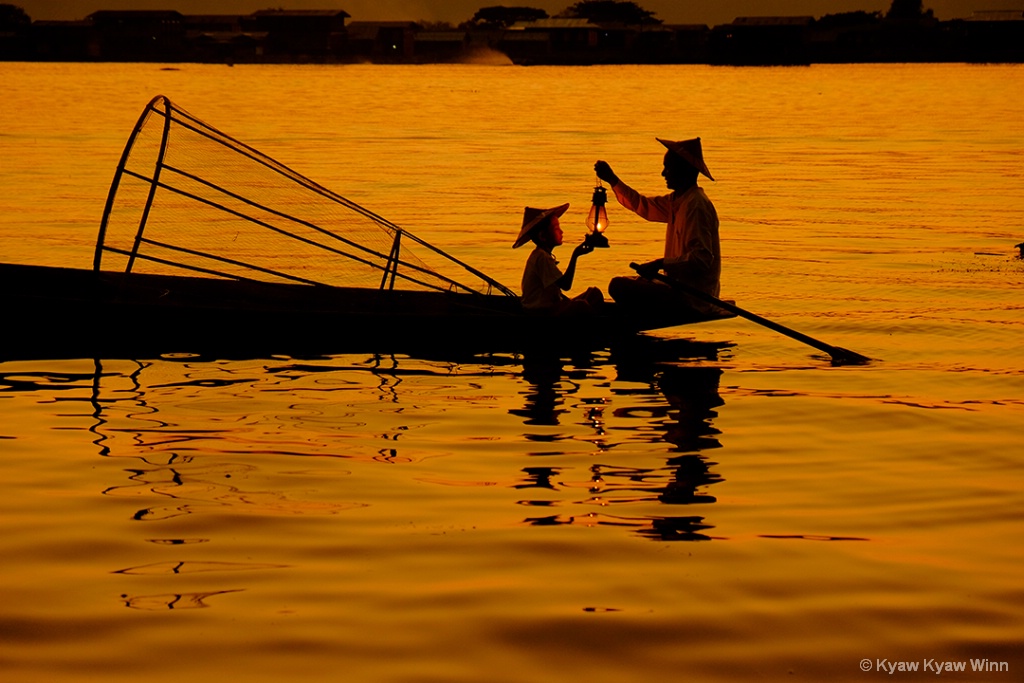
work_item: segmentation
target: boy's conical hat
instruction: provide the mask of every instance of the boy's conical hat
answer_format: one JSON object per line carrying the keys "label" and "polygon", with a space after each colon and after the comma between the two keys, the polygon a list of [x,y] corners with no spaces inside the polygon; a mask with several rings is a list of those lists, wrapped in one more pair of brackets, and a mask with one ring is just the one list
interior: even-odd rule
{"label": "boy's conical hat", "polygon": [[543,221],[552,216],[559,217],[563,215],[569,207],[568,203],[549,209],[539,209],[530,207],[526,207],[524,211],[523,221],[521,230],[512,247],[517,248],[529,241],[532,230]]}

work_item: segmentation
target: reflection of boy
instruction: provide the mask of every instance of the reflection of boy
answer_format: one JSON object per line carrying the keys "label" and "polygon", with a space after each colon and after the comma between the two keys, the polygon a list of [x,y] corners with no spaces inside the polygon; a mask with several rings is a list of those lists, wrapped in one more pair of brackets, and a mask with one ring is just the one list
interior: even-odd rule
{"label": "reflection of boy", "polygon": [[568,203],[548,210],[525,207],[521,231],[512,248],[518,248],[529,240],[534,242],[535,246],[527,261],[522,280],[522,307],[528,312],[551,314],[569,314],[590,312],[603,301],[604,297],[599,289],[592,287],[573,299],[568,299],[562,292],[571,289],[579,256],[589,254],[593,249],[592,245],[580,244],[574,249],[569,264],[564,273],[559,269],[552,252],[555,247],[562,244],[563,233],[558,220],[568,208]]}

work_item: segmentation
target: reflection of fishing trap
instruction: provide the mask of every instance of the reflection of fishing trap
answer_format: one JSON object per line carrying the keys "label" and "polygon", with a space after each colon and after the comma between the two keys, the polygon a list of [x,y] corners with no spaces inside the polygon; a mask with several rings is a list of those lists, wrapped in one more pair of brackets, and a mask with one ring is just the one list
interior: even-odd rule
{"label": "reflection of fishing trap", "polygon": [[321,186],[258,151],[200,121],[160,95],[147,105],[128,141],[110,190],[95,251],[94,268],[132,272],[171,273],[183,268],[196,274],[223,278],[364,288],[514,294],[511,290],[383,218]]}

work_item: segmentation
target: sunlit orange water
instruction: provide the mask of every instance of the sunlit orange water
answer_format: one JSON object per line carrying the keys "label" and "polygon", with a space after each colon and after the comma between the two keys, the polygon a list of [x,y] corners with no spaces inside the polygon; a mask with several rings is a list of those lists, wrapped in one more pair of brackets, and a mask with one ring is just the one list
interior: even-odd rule
{"label": "sunlit orange water", "polygon": [[[0,261],[88,267],[108,185],[129,131],[147,100],[160,92],[203,119],[515,287],[527,253],[511,249],[523,207],[569,203],[563,259],[582,235],[598,157],[643,192],[662,192],[659,137],[701,136],[715,182],[703,183],[722,217],[723,294],[769,319],[878,360],[866,366],[832,367],[824,354],[742,319],[669,331],[637,347],[550,362],[509,356],[215,359],[182,353],[160,358],[0,362],[0,681],[426,681],[875,680],[895,664],[966,663],[959,680],[1018,680],[1024,668],[1024,459],[1023,264],[1013,246],[1024,239],[1024,67],[868,65],[778,69],[687,67],[545,68],[498,67],[262,67],[0,64]],[[631,261],[657,256],[664,233],[612,205],[609,248],[582,259],[575,288],[604,285]]]}

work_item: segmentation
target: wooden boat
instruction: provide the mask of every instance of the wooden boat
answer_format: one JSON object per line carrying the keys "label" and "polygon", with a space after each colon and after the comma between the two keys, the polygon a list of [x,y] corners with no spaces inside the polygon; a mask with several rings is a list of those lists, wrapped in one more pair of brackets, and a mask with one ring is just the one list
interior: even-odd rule
{"label": "wooden boat", "polygon": [[285,353],[397,352],[444,347],[483,351],[516,351],[538,344],[601,346],[636,332],[721,318],[682,309],[671,314],[631,314],[610,302],[595,316],[561,318],[524,314],[515,293],[478,270],[201,121],[159,95],[148,104],[128,140],[108,195],[91,270],[0,263],[0,307],[8,333],[0,344],[0,357],[135,356],[166,353],[208,353],[234,355]]}
{"label": "wooden boat", "polygon": [[0,346],[0,358],[51,357],[131,357],[168,353],[191,353],[244,356],[278,353],[300,355],[351,352],[404,352],[450,350],[481,352],[518,352],[545,345],[557,349],[602,348],[641,331],[705,321],[712,318],[684,312],[670,316],[627,316],[611,302],[598,315],[565,318],[524,315],[516,298],[503,295],[387,290],[259,282],[6,264],[0,266],[0,309],[8,332]]}

